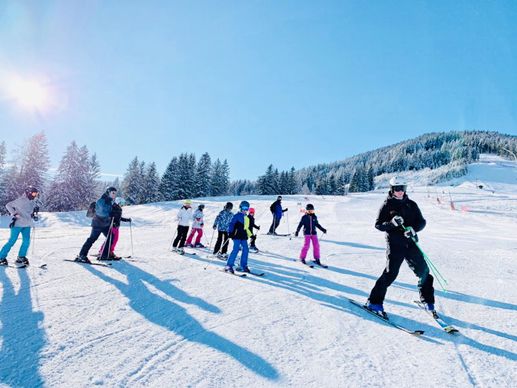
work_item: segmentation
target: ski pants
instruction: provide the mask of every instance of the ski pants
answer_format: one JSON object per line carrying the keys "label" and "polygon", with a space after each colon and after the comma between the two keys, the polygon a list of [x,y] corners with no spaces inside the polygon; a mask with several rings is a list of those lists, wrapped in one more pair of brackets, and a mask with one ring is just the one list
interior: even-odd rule
{"label": "ski pants", "polygon": [[113,226],[111,230],[111,238],[108,238],[102,245],[99,251],[99,256],[101,256],[106,244],[108,244],[109,248],[109,255],[113,254],[119,238],[119,227],[118,227]]}
{"label": "ski pants", "polygon": [[[178,225],[177,230],[177,235],[173,243],[173,247],[176,248],[176,247],[183,248],[185,244],[185,240],[186,240],[189,228],[189,226]],[[179,247],[178,245],[179,242]]]}
{"label": "ski pants", "polygon": [[250,237],[250,247],[252,248],[256,248],[255,241],[256,243],[257,235],[255,234]]}
{"label": "ski pants", "polygon": [[[82,247],[79,254],[81,256],[87,256],[89,251],[92,246],[97,240],[102,233],[107,239],[110,232],[110,226],[102,228],[92,227],[91,234],[85,242]],[[101,258],[106,258],[109,256],[108,247],[106,243],[104,248],[100,255]]]}
{"label": "ski pants", "polygon": [[0,258],[6,258],[13,245],[15,244],[20,234],[22,235],[22,243],[19,250],[18,257],[25,257],[27,253],[30,243],[30,239],[31,227],[19,227],[13,226],[10,231],[10,237],[7,243],[5,244],[0,252]]}
{"label": "ski pants", "polygon": [[433,278],[429,272],[429,268],[422,254],[416,245],[410,241],[406,246],[388,246],[387,257],[387,264],[382,274],[377,281],[369,296],[370,303],[375,304],[383,304],[388,287],[391,285],[398,275],[401,264],[405,260],[418,278],[418,287],[420,295],[420,300],[425,303],[435,303],[434,297]]}
{"label": "ski pants", "polygon": [[196,232],[197,232],[197,237],[194,245],[200,244],[202,236],[203,236],[203,229],[201,228],[192,228],[190,235],[188,237],[187,242],[186,240],[187,245],[192,243],[193,238]]}
{"label": "ski pants", "polygon": [[271,225],[269,229],[269,233],[272,234],[276,232],[276,230],[280,223],[281,219],[281,217],[276,217],[278,216],[273,215],[273,220]]}
{"label": "ski pants", "polygon": [[313,256],[315,260],[319,260],[320,258],[320,247],[318,237],[317,235],[305,235],[304,237],[305,239],[304,244],[300,253],[300,259],[305,260],[306,257],[310,246],[311,241],[312,241],[313,249]]}
{"label": "ski pants", "polygon": [[214,249],[213,253],[216,254],[220,252],[222,254],[226,254],[228,249],[229,241],[228,231],[218,231],[218,235],[216,243],[214,247]]}
{"label": "ski pants", "polygon": [[227,263],[227,266],[232,267],[234,266],[240,248],[242,248],[242,251],[240,263],[241,268],[247,267],[248,258],[249,250],[247,240],[238,240],[237,239],[233,240],[233,244],[234,243],[232,251],[229,256]]}

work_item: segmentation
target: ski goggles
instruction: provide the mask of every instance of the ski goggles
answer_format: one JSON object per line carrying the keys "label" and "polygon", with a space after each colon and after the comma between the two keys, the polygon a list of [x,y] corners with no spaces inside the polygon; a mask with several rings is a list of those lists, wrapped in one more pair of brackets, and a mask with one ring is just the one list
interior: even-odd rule
{"label": "ski goggles", "polygon": [[241,207],[240,210],[243,211],[247,211],[250,209],[247,207]]}
{"label": "ski goggles", "polygon": [[403,191],[404,192],[406,191],[406,187],[408,186],[404,185],[397,185],[392,187],[393,192],[399,192]]}

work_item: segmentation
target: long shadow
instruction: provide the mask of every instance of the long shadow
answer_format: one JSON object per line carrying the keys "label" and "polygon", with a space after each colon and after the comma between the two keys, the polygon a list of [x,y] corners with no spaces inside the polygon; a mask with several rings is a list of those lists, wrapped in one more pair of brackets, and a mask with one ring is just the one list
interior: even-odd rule
{"label": "long shadow", "polygon": [[351,242],[322,239],[320,243],[330,243],[343,246],[347,246],[355,248],[365,249],[370,250],[385,251],[385,247],[380,247],[363,244]]}
{"label": "long shadow", "polygon": [[[361,290],[328,280],[316,275],[319,273],[323,274],[326,270],[314,269],[307,269],[308,272],[303,272],[281,265],[263,261],[252,258],[253,267],[268,272],[264,278],[257,278],[253,277],[249,280],[259,281],[270,286],[283,289],[303,295],[314,300],[319,301],[322,305],[382,324],[378,319],[366,315],[356,307],[351,305],[345,297],[328,295],[326,290],[333,290],[348,295],[353,294],[366,300],[369,294]],[[481,343],[465,336],[454,337],[433,325],[405,317],[390,314],[391,318],[410,328],[425,330],[426,336],[420,339],[437,343],[441,340],[460,342],[485,352],[504,357],[513,361],[517,359],[517,355],[510,351]],[[451,323],[459,327],[474,328],[507,339],[514,340],[515,336],[497,331],[478,325],[474,325],[464,321],[447,318]],[[389,300],[390,305],[397,305],[409,308],[415,311],[420,309],[413,304]],[[335,268],[336,272],[369,278],[371,276],[355,272]],[[193,259],[206,262],[211,261],[194,255]],[[406,285],[415,291],[416,286]],[[293,260],[284,256],[285,260],[291,261]],[[430,319],[426,317],[422,319]]]}
{"label": "long shadow", "polygon": [[270,380],[275,380],[279,379],[279,373],[274,367],[261,357],[215,333],[209,331],[205,328],[181,306],[150,291],[145,283],[151,284],[171,298],[182,302],[195,305],[207,311],[217,313],[221,311],[215,306],[211,305],[199,298],[193,297],[168,282],[165,282],[146,272],[126,262],[116,263],[112,268],[127,276],[128,284],[117,280],[96,269],[92,266],[85,266],[86,269],[103,280],[114,285],[123,294],[128,298],[130,306],[138,313],[151,322],[165,328],[189,341],[196,342],[210,347],[228,355],[255,373]]}
{"label": "long shadow", "polygon": [[2,346],[0,350],[0,383],[15,387],[39,387],[45,384],[39,370],[40,354],[46,343],[45,333],[41,326],[44,317],[43,313],[33,310],[31,295],[30,277],[25,269],[18,270],[20,278],[20,287],[17,294],[14,289],[13,284],[5,272],[7,270],[4,266],[0,271],[0,280],[3,286],[3,295],[0,307],[0,320],[2,324]]}

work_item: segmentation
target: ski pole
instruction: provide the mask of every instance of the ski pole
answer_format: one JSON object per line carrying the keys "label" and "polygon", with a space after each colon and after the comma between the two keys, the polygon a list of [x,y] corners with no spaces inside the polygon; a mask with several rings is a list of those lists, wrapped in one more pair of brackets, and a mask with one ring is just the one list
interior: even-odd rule
{"label": "ski pole", "polygon": [[215,259],[217,255],[228,239],[228,238],[225,237],[223,240],[221,245],[217,251],[217,252],[214,253],[208,256],[209,260],[209,261],[205,267],[204,268],[205,271],[207,269],[209,265],[213,263],[213,259]]}
{"label": "ski pole", "polygon": [[178,230],[176,229],[170,242],[169,247],[169,251],[173,251],[172,250],[173,243],[175,239],[178,232]]}
{"label": "ski pole", "polygon": [[106,258],[108,260],[111,252],[112,234],[113,225],[114,221],[114,217],[112,217],[111,220],[111,222],[107,237],[108,247],[108,254]]}
{"label": "ski pole", "polygon": [[133,241],[132,228],[132,222],[130,219],[129,223],[130,229],[130,233],[131,249],[131,256],[129,257],[133,257],[134,255]]}
{"label": "ski pole", "polygon": [[[442,288],[444,292],[448,292],[445,286],[449,284],[448,283],[447,281],[439,271],[432,261],[431,260],[422,249],[418,243],[415,237],[411,237],[412,240],[423,256],[424,259],[431,271],[435,276],[438,282]],[[406,232],[410,229],[409,228],[403,225],[402,226]]]}
{"label": "ski pole", "polygon": [[208,245],[209,250],[211,246],[211,244],[212,244],[215,232],[215,229],[213,229],[213,231],[210,241]]}
{"label": "ski pole", "polygon": [[286,217],[287,219],[287,226],[289,238],[290,241],[292,238],[292,237],[290,233],[289,218],[289,213],[287,210],[286,214],[287,213]]}

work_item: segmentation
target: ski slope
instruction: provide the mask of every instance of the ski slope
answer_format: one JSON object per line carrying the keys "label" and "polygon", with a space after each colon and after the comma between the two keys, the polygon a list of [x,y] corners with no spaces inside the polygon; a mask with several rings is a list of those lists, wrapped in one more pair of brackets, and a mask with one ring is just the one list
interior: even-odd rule
{"label": "ski slope", "polygon": [[[416,278],[404,263],[397,280],[388,291],[385,307],[394,321],[426,333],[418,338],[394,329],[347,302],[349,297],[364,302],[385,263],[385,237],[372,226],[385,195],[385,190],[343,197],[285,196],[283,203],[290,210],[277,231],[282,234],[294,231],[306,202],[314,203],[320,223],[329,231],[321,241],[322,261],[330,267],[310,269],[296,262],[303,239],[265,236],[271,220],[268,208],[274,197],[246,197],[256,209],[257,223],[262,227],[256,244],[264,253],[250,255],[250,268],[267,273],[264,277],[237,278],[220,271],[224,264],[201,251],[189,258],[169,252],[179,202],[124,207],[124,216],[133,218],[133,261],[116,262],[109,268],[64,262],[75,257],[91,229],[83,212],[44,215],[37,230],[30,269],[0,268],[0,386],[43,386],[62,387],[105,386],[296,387],[506,387],[515,386],[517,365],[517,260],[517,185],[507,182],[498,190],[479,189],[466,178],[461,185],[432,188],[413,186],[409,194],[420,206],[429,226],[419,234],[422,247],[449,282],[448,293],[436,288],[437,308],[444,318],[460,330],[461,336],[448,335],[411,301],[417,299]],[[205,244],[211,242],[212,221],[228,199],[236,205],[242,198],[205,198]],[[130,228],[122,226],[117,254],[132,254]],[[493,189],[497,182],[490,182],[490,161],[480,178]],[[7,218],[3,218],[0,239],[3,245],[8,236]],[[9,260],[13,263],[19,243],[12,249]],[[47,263],[47,269],[38,268],[39,263]],[[99,241],[90,253],[99,249]]]}

